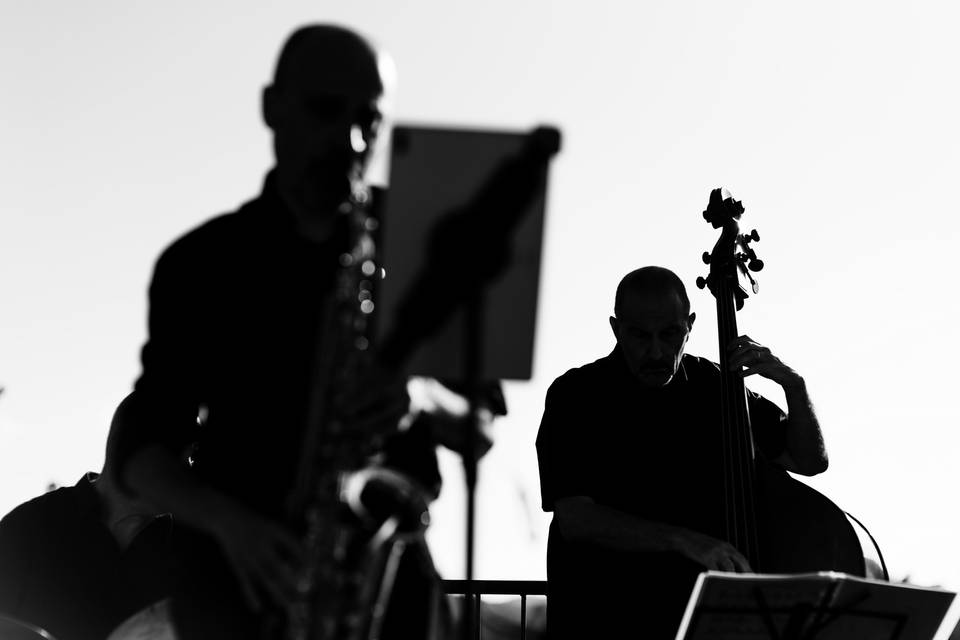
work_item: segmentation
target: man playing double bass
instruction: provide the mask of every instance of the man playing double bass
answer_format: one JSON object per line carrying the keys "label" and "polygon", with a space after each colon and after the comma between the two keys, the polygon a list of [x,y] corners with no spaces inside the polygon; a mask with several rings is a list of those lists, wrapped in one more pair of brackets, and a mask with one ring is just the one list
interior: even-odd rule
{"label": "man playing double bass", "polygon": [[[683,283],[672,271],[650,265],[627,274],[617,287],[614,316],[609,319],[617,343],[610,355],[561,375],[549,388],[537,441],[543,509],[554,513],[549,535],[547,564],[549,585],[548,629],[550,638],[674,638],[696,574],[703,570],[751,572],[746,556],[723,539],[723,469],[720,419],[719,366],[683,351],[695,321]],[[759,455],[787,470],[809,477],[825,471],[828,463],[820,428],[802,377],[763,346],[743,335],[728,345],[730,369],[745,376],[757,374],[777,382],[784,390],[789,414],[761,396],[748,391],[748,404]]]}

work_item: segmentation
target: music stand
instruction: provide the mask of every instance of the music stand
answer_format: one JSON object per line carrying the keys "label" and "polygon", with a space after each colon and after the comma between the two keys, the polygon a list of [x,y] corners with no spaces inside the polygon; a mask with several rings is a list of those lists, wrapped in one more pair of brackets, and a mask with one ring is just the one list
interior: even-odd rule
{"label": "music stand", "polygon": [[[547,169],[551,157],[559,150],[560,134],[556,129],[542,127],[530,132],[501,132],[400,125],[394,130],[389,182],[379,236],[387,277],[379,286],[377,312],[386,322],[376,326],[382,360],[405,374],[426,376],[457,383],[466,391],[472,420],[478,420],[477,410],[485,381],[504,379],[527,379],[531,378],[544,216]],[[477,479],[476,428],[471,428],[463,458],[467,496],[465,578],[473,581],[475,493]],[[468,624],[473,615],[472,607],[466,606]]]}
{"label": "music stand", "polygon": [[788,575],[740,574],[708,571],[698,576],[675,640],[932,640],[940,629],[952,629],[960,610],[952,609],[956,594],[942,589],[892,583],[829,572]]}

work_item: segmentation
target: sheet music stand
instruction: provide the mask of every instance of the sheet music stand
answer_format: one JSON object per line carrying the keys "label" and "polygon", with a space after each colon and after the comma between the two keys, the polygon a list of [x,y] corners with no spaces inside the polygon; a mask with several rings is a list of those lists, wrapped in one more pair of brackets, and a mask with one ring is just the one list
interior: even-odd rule
{"label": "sheet music stand", "polygon": [[[484,382],[502,379],[527,379],[531,377],[548,164],[560,147],[560,131],[544,126],[529,132],[500,132],[399,125],[394,131],[389,184],[381,227],[382,253],[388,276],[378,290],[378,311],[387,322],[377,327],[380,354],[385,362],[410,375],[421,375],[460,382],[470,403],[470,415],[476,422]],[[465,578],[473,581],[475,495],[477,480],[476,429],[470,429],[463,458],[467,497]],[[468,604],[462,630],[466,638],[475,613]]]}
{"label": "sheet music stand", "polygon": [[953,606],[956,594],[937,588],[927,588],[854,577],[846,574],[830,572],[789,575],[737,574],[711,571],[699,574],[675,640],[932,640],[942,628],[952,630],[960,610]]}

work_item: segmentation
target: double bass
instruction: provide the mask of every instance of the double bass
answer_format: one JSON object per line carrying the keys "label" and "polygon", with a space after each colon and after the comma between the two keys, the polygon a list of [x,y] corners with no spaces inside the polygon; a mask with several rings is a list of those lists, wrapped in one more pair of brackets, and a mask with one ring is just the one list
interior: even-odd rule
{"label": "double bass", "polygon": [[725,513],[724,528],[726,539],[746,557],[754,571],[765,573],[799,573],[831,570],[866,577],[868,568],[858,534],[846,513],[822,494],[791,477],[785,470],[765,459],[754,444],[743,378],[739,373],[730,371],[727,345],[739,336],[736,315],[749,295],[741,280],[748,281],[754,294],[759,288],[752,273],[764,268],[750,244],[759,240],[757,232],[742,234],[738,225],[745,208],[725,190],[714,189],[702,217],[715,228],[722,231],[712,251],[702,256],[710,266],[709,276],[697,279],[697,287],[708,288],[716,299],[721,377],[721,417],[723,450]]}

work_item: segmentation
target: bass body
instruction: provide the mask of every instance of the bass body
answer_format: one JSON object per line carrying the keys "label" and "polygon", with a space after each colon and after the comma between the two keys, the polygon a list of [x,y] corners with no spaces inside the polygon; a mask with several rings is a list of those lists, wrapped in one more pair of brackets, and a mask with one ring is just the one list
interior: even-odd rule
{"label": "bass body", "polygon": [[801,573],[830,570],[861,576],[866,576],[864,555],[856,532],[841,509],[821,493],[792,477],[785,470],[766,462],[759,462],[755,472],[755,497],[757,509],[757,522],[759,566],[753,569],[765,573]]}

